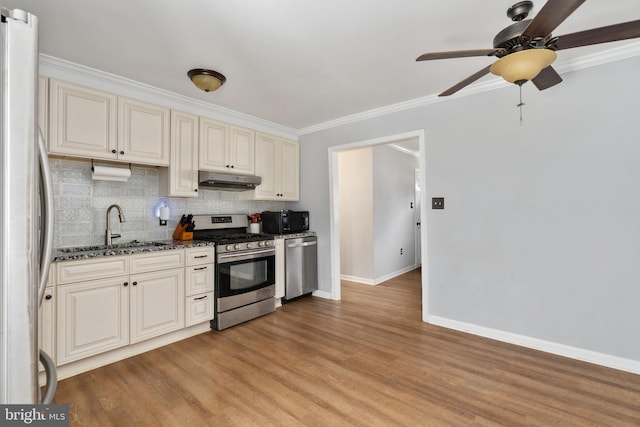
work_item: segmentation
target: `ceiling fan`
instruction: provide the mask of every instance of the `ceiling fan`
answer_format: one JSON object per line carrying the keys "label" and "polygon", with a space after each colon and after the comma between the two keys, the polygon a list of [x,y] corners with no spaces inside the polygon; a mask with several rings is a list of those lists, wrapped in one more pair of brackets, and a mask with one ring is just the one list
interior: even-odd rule
{"label": "ceiling fan", "polygon": [[506,80],[521,86],[529,80],[541,91],[559,83],[563,80],[551,65],[556,58],[556,51],[572,48],[640,37],[640,20],[632,21],[554,37],[551,33],[586,0],[549,0],[533,19],[525,19],[533,6],[532,1],[520,1],[507,9],[507,16],[515,22],[498,33],[493,40],[493,48],[469,50],[426,53],[418,57],[416,61],[479,56],[496,56],[498,60],[442,92],[438,96],[449,96],[489,73],[500,75]]}

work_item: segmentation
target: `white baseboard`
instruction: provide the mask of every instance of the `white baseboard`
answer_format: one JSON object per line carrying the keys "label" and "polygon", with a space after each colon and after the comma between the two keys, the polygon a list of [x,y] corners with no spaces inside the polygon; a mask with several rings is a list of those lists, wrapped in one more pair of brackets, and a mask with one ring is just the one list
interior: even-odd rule
{"label": "white baseboard", "polygon": [[317,291],[313,291],[312,296],[314,296],[326,299],[332,299],[331,294],[331,293],[326,291],[316,290]]}
{"label": "white baseboard", "polygon": [[607,367],[629,372],[636,374],[640,374],[640,361],[628,359],[588,350],[526,336],[449,319],[431,315],[427,319],[428,323],[488,338],[554,354]]}
{"label": "white baseboard", "polygon": [[367,285],[375,285],[375,283],[374,279],[364,278],[356,276],[347,275],[341,274],[339,279],[348,281]]}
{"label": "white baseboard", "polygon": [[418,268],[418,265],[412,265],[385,275],[378,277],[374,279],[364,278],[360,277],[341,274],[340,278],[343,280],[359,283],[367,285],[377,285],[386,281],[394,278],[401,275]]}

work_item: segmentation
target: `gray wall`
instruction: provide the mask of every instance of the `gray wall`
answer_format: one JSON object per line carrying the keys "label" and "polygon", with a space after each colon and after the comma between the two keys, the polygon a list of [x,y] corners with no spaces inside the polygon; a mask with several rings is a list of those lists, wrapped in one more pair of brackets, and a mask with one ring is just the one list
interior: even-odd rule
{"label": "gray wall", "polygon": [[374,146],[373,151],[373,193],[374,207],[373,211],[374,223],[374,264],[375,278],[379,281],[386,277],[392,276],[409,269],[415,265],[415,225],[414,210],[410,207],[415,197],[414,183],[417,158],[387,146]]}
{"label": "gray wall", "polygon": [[310,210],[313,227],[319,234],[319,277],[321,290],[330,291],[330,260],[328,147],[421,129],[426,131],[426,181],[423,187],[427,200],[437,195],[446,197],[445,210],[427,210],[427,262],[423,267],[428,276],[428,308],[431,315],[629,359],[640,361],[640,341],[636,340],[640,317],[640,190],[640,86],[637,81],[640,57],[565,74],[563,84],[539,93],[530,83],[524,87],[524,121],[520,124],[517,111],[518,93],[515,85],[301,136],[301,207]]}

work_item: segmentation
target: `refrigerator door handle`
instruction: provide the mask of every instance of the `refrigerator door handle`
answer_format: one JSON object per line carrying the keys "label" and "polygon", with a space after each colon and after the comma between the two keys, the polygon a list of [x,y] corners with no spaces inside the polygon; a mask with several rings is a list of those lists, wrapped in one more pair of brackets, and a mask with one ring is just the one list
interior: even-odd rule
{"label": "refrigerator door handle", "polygon": [[51,404],[53,400],[57,386],[57,374],[55,364],[51,358],[47,353],[40,349],[39,352],[39,359],[42,363],[45,369],[46,381],[46,386],[44,396],[41,397],[40,402],[42,404]]}
{"label": "refrigerator door handle", "polygon": [[47,283],[53,248],[54,216],[53,212],[54,208],[53,185],[48,160],[48,156],[47,151],[41,131],[38,131],[38,148],[41,188],[40,194],[41,204],[42,226],[40,260],[40,278],[38,292],[38,301],[40,306],[44,297],[45,288]]}

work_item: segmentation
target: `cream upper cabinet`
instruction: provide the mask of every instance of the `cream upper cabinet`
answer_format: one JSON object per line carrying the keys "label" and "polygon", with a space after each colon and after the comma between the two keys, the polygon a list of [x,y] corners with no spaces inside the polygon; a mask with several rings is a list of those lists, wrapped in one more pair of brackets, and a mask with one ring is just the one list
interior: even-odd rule
{"label": "cream upper cabinet", "polygon": [[251,198],[259,200],[297,201],[299,197],[299,143],[265,134],[258,133],[256,137],[256,174],[262,178],[262,183],[249,194]]}
{"label": "cream upper cabinet", "polygon": [[61,81],[50,79],[49,138],[49,153],[93,158],[117,160],[117,137],[116,133],[117,119],[117,97],[111,94]]}
{"label": "cream upper cabinet", "polygon": [[118,132],[118,160],[150,165],[169,166],[170,148],[169,124],[170,114],[170,109],[119,96],[118,101],[118,122],[117,126]]}
{"label": "cream upper cabinet", "polygon": [[159,193],[164,196],[185,197],[198,197],[198,162],[199,120],[198,116],[172,110],[171,115],[171,155],[169,168],[159,170]]}
{"label": "cream upper cabinet", "polygon": [[255,132],[251,130],[216,121],[208,118],[200,118],[200,140],[199,169],[203,170],[224,172],[253,175],[255,171]]}
{"label": "cream upper cabinet", "polygon": [[113,160],[160,166],[169,166],[169,109],[62,81],[49,79],[49,153],[54,154],[96,159]]}

